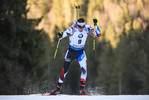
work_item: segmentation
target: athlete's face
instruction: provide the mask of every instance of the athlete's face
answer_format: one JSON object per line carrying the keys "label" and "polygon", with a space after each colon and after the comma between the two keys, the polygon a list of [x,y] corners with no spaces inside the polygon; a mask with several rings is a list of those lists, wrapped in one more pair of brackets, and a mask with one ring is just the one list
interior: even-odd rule
{"label": "athlete's face", "polygon": [[81,32],[84,30],[85,26],[84,24],[83,26],[77,25],[78,26],[78,30]]}
{"label": "athlete's face", "polygon": [[78,28],[78,29],[81,33],[84,29],[85,28]]}

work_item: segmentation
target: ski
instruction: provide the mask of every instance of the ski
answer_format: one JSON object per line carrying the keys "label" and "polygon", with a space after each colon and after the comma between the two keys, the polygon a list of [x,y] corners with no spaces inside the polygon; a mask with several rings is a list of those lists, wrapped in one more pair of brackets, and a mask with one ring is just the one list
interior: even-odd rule
{"label": "ski", "polygon": [[80,95],[72,94],[74,95],[66,94],[61,94],[53,95],[49,95],[49,93],[45,93],[41,94],[42,93],[39,93],[35,94],[28,94],[31,96],[99,96],[97,93],[96,95],[92,94]]}
{"label": "ski", "polygon": [[27,95],[34,96],[42,96],[44,94],[39,93],[37,94],[29,94]]}

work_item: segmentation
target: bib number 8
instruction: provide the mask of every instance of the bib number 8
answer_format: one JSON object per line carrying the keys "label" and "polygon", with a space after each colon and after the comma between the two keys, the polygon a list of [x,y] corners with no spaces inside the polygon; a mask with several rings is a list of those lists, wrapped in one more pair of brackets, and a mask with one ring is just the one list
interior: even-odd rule
{"label": "bib number 8", "polygon": [[78,44],[81,44],[82,40],[80,40],[82,39],[78,40]]}

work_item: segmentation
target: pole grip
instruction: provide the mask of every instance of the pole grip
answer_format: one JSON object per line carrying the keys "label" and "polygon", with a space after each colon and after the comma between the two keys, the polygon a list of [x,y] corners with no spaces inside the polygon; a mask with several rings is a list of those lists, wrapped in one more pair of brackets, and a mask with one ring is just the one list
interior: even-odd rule
{"label": "pole grip", "polygon": [[76,9],[76,19],[78,19],[78,9],[80,9],[80,8],[79,4],[77,7],[74,3],[74,5]]}

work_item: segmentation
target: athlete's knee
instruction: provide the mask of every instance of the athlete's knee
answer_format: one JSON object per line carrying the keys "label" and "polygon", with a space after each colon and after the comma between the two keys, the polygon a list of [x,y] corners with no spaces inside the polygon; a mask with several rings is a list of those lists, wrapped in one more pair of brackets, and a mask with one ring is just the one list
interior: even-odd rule
{"label": "athlete's knee", "polygon": [[69,62],[68,60],[67,62],[65,58],[64,64],[63,68],[64,66],[64,73],[66,73],[69,69],[71,62],[72,61]]}
{"label": "athlete's knee", "polygon": [[81,67],[81,74],[83,74],[83,75],[87,73],[87,69],[83,67]]}

